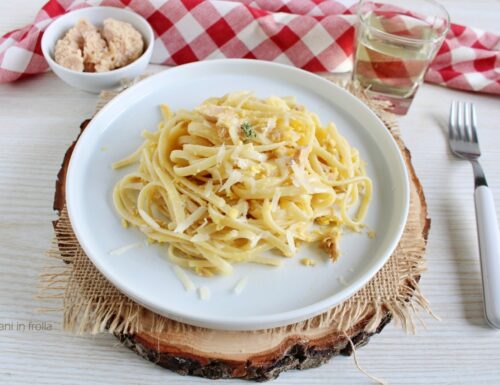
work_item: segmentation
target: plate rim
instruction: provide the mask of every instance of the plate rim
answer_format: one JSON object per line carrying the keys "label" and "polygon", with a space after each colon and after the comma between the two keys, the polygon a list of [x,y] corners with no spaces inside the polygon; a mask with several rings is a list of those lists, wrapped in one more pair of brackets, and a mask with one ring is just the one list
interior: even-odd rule
{"label": "plate rim", "polygon": [[[408,170],[401,151],[395,140],[383,122],[365,103],[345,89],[320,76],[304,70],[284,64],[266,61],[250,59],[218,59],[216,60],[200,61],[165,69],[139,81],[120,93],[107,103],[93,116],[85,130],[81,134],[77,141],[71,156],[66,177],[65,191],[68,216],[77,240],[87,256],[102,275],[122,293],[139,304],[158,314],[177,321],[201,327],[225,330],[256,330],[288,325],[319,315],[347,300],[367,284],[386,263],[396,248],[401,238],[407,221],[410,203],[410,187]],[[93,256],[86,244],[84,237],[79,229],[78,220],[75,219],[74,209],[75,192],[71,190],[72,182],[78,174],[75,170],[78,157],[90,132],[98,129],[99,117],[105,113],[137,90],[154,83],[156,78],[170,74],[174,77],[176,72],[188,70],[193,67],[228,65],[228,64],[237,66],[241,64],[269,67],[281,68],[302,77],[306,77],[334,88],[360,107],[375,121],[384,128],[386,138],[395,151],[399,160],[398,165],[401,171],[397,173],[404,178],[402,185],[404,195],[403,210],[398,219],[399,223],[398,228],[388,247],[384,251],[384,258],[378,258],[371,268],[358,279],[335,294],[305,306],[283,312],[261,315],[232,317],[200,316],[192,315],[158,306],[142,296],[136,294],[100,264],[100,258]]]}

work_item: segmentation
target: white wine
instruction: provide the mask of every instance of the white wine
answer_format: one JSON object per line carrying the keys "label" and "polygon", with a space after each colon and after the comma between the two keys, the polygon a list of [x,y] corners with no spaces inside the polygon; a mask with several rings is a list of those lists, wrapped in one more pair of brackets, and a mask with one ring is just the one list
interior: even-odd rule
{"label": "white wine", "polygon": [[424,77],[425,73],[439,46],[435,41],[440,37],[435,28],[424,20],[405,15],[394,15],[394,13],[379,13],[371,12],[361,17],[357,30],[357,34],[353,73],[353,77],[372,97],[388,100],[392,103],[392,111],[399,114],[406,113]]}

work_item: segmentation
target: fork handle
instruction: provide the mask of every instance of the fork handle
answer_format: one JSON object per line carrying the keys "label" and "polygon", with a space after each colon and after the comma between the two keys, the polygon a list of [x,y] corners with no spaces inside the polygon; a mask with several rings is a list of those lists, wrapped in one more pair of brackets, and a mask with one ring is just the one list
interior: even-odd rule
{"label": "fork handle", "polygon": [[475,203],[481,267],[485,313],[486,320],[492,327],[500,329],[500,234],[496,214],[493,195],[488,186],[478,186],[475,190]]}

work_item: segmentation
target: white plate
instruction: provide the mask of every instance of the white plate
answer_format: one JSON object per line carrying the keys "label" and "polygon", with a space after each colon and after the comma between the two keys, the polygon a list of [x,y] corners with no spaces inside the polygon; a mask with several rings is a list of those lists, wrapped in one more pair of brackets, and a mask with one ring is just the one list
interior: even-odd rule
{"label": "white plate", "polygon": [[[66,185],[68,211],[76,236],[89,257],[106,278],[125,294],[151,310],[177,320],[203,327],[238,330],[260,329],[293,323],[320,313],[348,298],[365,285],[386,262],[401,236],[409,208],[409,184],[405,166],[397,146],[383,123],[360,101],[344,90],[315,75],[289,66],[252,60],[218,60],[194,63],[166,70],[144,80],[125,91],[108,103],[92,120],[77,143],[70,162]],[[186,292],[173,272],[164,247],[154,246],[137,248],[121,255],[110,255],[110,251],[145,238],[137,229],[123,229],[112,203],[112,187],[128,170],[113,171],[110,164],[136,149],[142,141],[140,131],[144,129],[155,130],[160,118],[158,104],[166,103],[174,110],[194,107],[210,96],[218,96],[236,90],[253,90],[258,97],[295,95],[299,102],[318,114],[324,124],[331,120],[353,146],[357,147],[367,164],[367,172],[373,180],[373,200],[365,223],[378,234],[373,240],[365,234],[345,234],[341,241],[342,256],[337,263],[330,263],[322,253],[303,247],[294,259],[284,259],[283,266],[276,268],[250,264],[237,265],[232,275],[204,279],[188,272],[197,286],[206,285],[213,295],[209,301],[201,301],[196,292]],[[238,297],[231,290],[241,277],[248,277],[248,285]],[[298,262],[304,256],[315,258],[318,262],[315,267],[305,267]]]}

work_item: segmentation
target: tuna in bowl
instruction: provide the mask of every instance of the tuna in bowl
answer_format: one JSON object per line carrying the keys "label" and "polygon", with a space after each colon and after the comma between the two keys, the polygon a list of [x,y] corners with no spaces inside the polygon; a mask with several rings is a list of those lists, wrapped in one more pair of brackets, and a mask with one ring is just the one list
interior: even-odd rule
{"label": "tuna in bowl", "polygon": [[42,51],[50,67],[58,77],[71,86],[87,91],[97,93],[105,89],[114,88],[126,80],[131,80],[143,73],[147,66],[151,57],[153,49],[154,33],[148,22],[138,14],[127,10],[113,7],[91,7],[70,12],[60,17],[47,28],[42,39]]}

